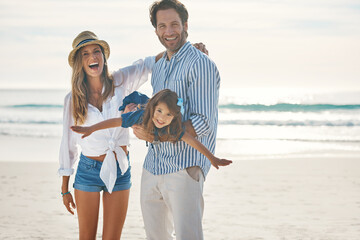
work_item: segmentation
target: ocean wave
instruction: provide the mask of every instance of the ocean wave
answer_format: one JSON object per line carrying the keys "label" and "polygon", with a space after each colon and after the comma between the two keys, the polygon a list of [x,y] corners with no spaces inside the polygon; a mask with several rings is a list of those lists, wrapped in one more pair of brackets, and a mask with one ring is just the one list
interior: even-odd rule
{"label": "ocean wave", "polygon": [[24,137],[47,138],[56,138],[61,137],[61,134],[49,132],[12,132],[0,131],[0,136],[15,137]]}
{"label": "ocean wave", "polygon": [[57,109],[59,108],[63,108],[63,105],[57,104],[19,104],[17,105],[9,105],[4,107],[9,108],[29,108],[34,109],[39,108],[43,109],[44,108],[53,108]]}
{"label": "ocean wave", "polygon": [[[272,105],[256,104],[252,104],[244,105],[231,103],[229,104],[220,104],[218,109],[223,109],[249,111],[262,112],[266,111],[285,112],[319,112],[323,111],[344,110],[348,111],[351,110],[360,110],[360,105],[355,104],[351,105],[346,105],[324,104],[300,104],[280,103]],[[22,109],[59,109],[63,108],[63,104],[18,104],[14,105],[10,105],[4,106],[5,108]]]}
{"label": "ocean wave", "polygon": [[220,119],[219,124],[226,125],[252,125],[259,126],[257,125],[264,126],[321,126],[336,127],[343,126],[347,127],[360,126],[360,121],[355,121],[357,120],[351,121],[325,121],[327,120],[321,121],[312,120],[300,121],[290,120],[286,121],[276,120],[221,120]]}
{"label": "ocean wave", "polygon": [[[291,120],[258,120],[220,120],[218,125],[242,125],[265,126],[301,126],[308,127],[306,126],[314,127],[318,126],[319,127],[323,126],[332,127],[340,127],[342,126],[347,127],[360,126],[360,120],[347,120],[343,121],[339,120],[335,121],[330,121],[322,120],[324,121],[310,120],[301,121]],[[38,120],[34,119],[23,119],[0,119],[0,123],[5,124],[18,124],[41,125],[62,125],[62,119],[52,119],[46,120],[42,119]]]}
{"label": "ocean wave", "polygon": [[219,108],[222,109],[240,110],[249,111],[269,111],[290,112],[314,112],[334,110],[360,110],[360,105],[345,105],[323,104],[297,104],[281,103],[280,103],[272,105],[254,104],[245,105],[231,104],[219,105]]}
{"label": "ocean wave", "polygon": [[30,124],[43,125],[47,124],[52,125],[62,124],[62,119],[60,120],[33,120],[19,119],[13,120],[15,119],[0,119],[0,123],[7,124]]}
{"label": "ocean wave", "polygon": [[310,142],[329,143],[359,143],[360,141],[360,139],[322,139],[312,138],[314,139],[306,138],[275,138],[277,137],[271,138],[238,138],[234,137],[236,138],[216,138],[218,142],[219,141],[285,141],[304,142]]}
{"label": "ocean wave", "polygon": [[[360,110],[360,105],[356,104],[348,105],[322,104],[300,104],[280,103],[272,105],[256,104],[249,104],[245,105],[237,104],[229,103],[231,104],[220,104],[219,107],[221,109],[239,110],[250,111],[263,111],[296,112],[314,112],[334,110]],[[38,109],[51,108],[60,109],[64,106],[60,104],[18,104],[16,105],[8,105],[4,107],[9,108],[13,108],[17,109],[25,108]]]}
{"label": "ocean wave", "polygon": [[[233,137],[218,137],[216,141],[229,141],[233,142],[240,141],[273,141],[300,142],[323,143],[328,143],[351,144],[356,144],[360,143],[360,138],[352,136],[354,137],[347,136],[347,138],[338,138],[335,136],[328,138],[321,138],[320,136],[312,138],[298,138],[300,137],[292,138],[280,138],[275,136],[267,138],[259,137],[249,138],[237,137],[236,135]],[[58,130],[46,131],[9,131],[4,129],[0,131],[0,136],[11,137],[25,137],[46,138],[61,138],[62,132]],[[131,139],[138,139],[134,136],[130,136]]]}

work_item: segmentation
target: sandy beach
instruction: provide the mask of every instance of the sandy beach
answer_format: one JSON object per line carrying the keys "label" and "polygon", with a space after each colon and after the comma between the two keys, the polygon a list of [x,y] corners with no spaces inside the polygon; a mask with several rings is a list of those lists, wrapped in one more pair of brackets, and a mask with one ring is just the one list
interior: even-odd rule
{"label": "sandy beach", "polygon": [[[278,240],[292,239],[307,240],[357,240],[360,235],[360,158],[324,158],[318,159],[305,158],[295,159],[235,160],[231,166],[218,170],[212,169],[207,178],[204,191],[205,201],[205,210],[203,223],[205,240],[259,240],[263,239]],[[0,239],[77,239],[77,218],[68,213],[62,203],[60,192],[61,178],[57,176],[57,151],[59,139],[38,139],[0,137],[3,152],[0,164],[0,202],[1,206],[0,219]],[[133,141],[131,148],[133,186],[131,190],[130,202],[122,239],[136,240],[145,238],[139,202],[140,179],[145,146],[141,141]],[[23,144],[26,151],[16,153],[14,142]],[[102,219],[100,218],[97,238],[101,240]]]}
{"label": "sandy beach", "polygon": [[[360,240],[360,0],[307,0],[252,1],[226,0],[222,1],[192,0],[181,0],[188,12],[188,20],[180,13],[181,24],[170,20],[178,19],[171,9],[164,19],[164,29],[160,28],[157,13],[155,29],[151,22],[150,6],[157,0],[115,1],[93,1],[5,0],[0,2],[0,47],[2,55],[0,64],[0,240],[78,240],[78,217],[68,212],[63,203],[61,193],[62,178],[58,175],[60,142],[63,132],[65,97],[73,89],[73,73],[68,57],[74,45],[88,44],[92,37],[72,42],[81,31],[91,31],[110,45],[110,55],[104,54],[108,71],[117,90],[111,93],[113,101],[104,96],[90,97],[95,93],[90,78],[86,78],[86,97],[92,105],[98,107],[98,120],[112,117],[108,110],[118,108],[123,94],[135,89],[149,97],[162,88],[168,88],[177,92],[185,108],[181,118],[199,125],[198,134],[206,135],[216,122],[216,157],[234,160],[230,166],[210,170],[204,185],[204,205],[203,228],[205,240]],[[140,185],[144,159],[147,149],[144,142],[137,139],[130,130],[130,155],[132,184],[127,215],[122,234],[122,240],[146,240],[140,205]],[[146,67],[135,66],[141,59],[161,53],[169,50],[152,70],[153,76],[140,76],[150,65],[146,59]],[[187,47],[180,49],[185,41],[191,43],[203,43],[208,52],[209,61],[193,49],[190,61],[186,55]],[[104,69],[97,55],[99,66],[83,67],[86,76]],[[102,239],[102,207],[100,207],[97,239]],[[73,195],[74,174],[70,179],[69,189]],[[96,123],[86,112],[87,124]],[[202,107],[204,100],[212,103]],[[187,74],[181,74],[180,69],[186,69]],[[102,108],[99,100],[105,100]]]}

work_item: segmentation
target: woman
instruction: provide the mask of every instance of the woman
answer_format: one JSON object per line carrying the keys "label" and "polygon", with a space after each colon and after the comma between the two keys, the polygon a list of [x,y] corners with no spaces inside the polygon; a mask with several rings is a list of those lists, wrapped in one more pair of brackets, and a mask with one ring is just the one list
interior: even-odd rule
{"label": "woman", "polygon": [[129,195],[129,190],[131,185],[127,146],[129,142],[129,135],[128,130],[121,128],[111,129],[107,131],[101,131],[86,139],[82,139],[71,131],[70,126],[75,125],[89,125],[106,119],[120,116],[118,109],[124,97],[141,86],[147,79],[155,62],[155,57],[149,57],[144,60],[140,60],[128,67],[119,70],[110,75],[106,62],[110,53],[109,45],[104,40],[99,40],[95,34],[89,31],[83,31],[73,41],[73,49],[69,55],[69,63],[72,68],[72,91],[65,97],[64,108],[63,136],[60,151],[60,166],[59,173],[63,178],[62,187],[63,203],[72,215],[75,205],[72,195],[69,191],[68,185],[70,176],[74,172],[73,166],[78,157],[76,144],[80,145],[82,151],[74,183],[76,207],[78,218],[80,239],[95,239],[97,228],[100,199],[100,191],[104,190],[103,197],[103,239],[120,239],[121,234],[127,211]]}
{"label": "woman", "polygon": [[[129,133],[127,129],[121,128],[108,129],[107,131],[99,131],[85,139],[81,139],[80,135],[71,131],[70,126],[75,125],[87,126],[111,118],[120,117],[120,113],[117,108],[122,105],[123,98],[140,87],[147,79],[155,62],[155,57],[150,57],[137,61],[132,65],[109,74],[107,62],[110,52],[109,46],[105,41],[101,40],[93,33],[89,31],[83,31],[75,38],[72,45],[73,49],[70,53],[68,58],[69,64],[72,68],[72,91],[64,98],[63,135],[60,150],[60,166],[59,173],[62,177],[61,193],[63,197],[63,202],[69,212],[74,215],[73,208],[77,210],[79,226],[79,239],[96,239],[100,200],[100,191],[103,191],[103,239],[120,239],[122,230],[126,215],[131,184],[129,158],[127,147],[129,143]],[[77,144],[82,149],[74,183],[74,188],[76,207],[69,187],[69,180],[74,171],[73,167],[78,157]],[[201,43],[198,48],[205,48]]]}

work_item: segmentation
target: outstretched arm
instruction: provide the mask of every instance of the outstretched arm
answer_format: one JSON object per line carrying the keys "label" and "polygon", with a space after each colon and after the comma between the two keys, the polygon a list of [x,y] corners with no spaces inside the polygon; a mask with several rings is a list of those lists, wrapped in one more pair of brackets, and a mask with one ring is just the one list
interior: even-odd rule
{"label": "outstretched arm", "polygon": [[[100,122],[91,126],[87,127],[76,126],[72,126],[71,129],[75,132],[82,134],[83,134],[82,138],[84,138],[90,135],[92,132],[97,131],[103,129],[111,128],[116,127],[120,127],[122,124],[122,118],[112,118],[114,119],[109,119],[102,122]],[[133,103],[128,103],[130,104],[127,104],[123,112],[124,113],[126,113],[134,111],[137,109],[137,104]]]}
{"label": "outstretched arm", "polygon": [[122,118],[120,117],[118,118],[114,118],[103,121],[93,125],[87,127],[77,126],[71,126],[71,129],[75,132],[82,134],[82,138],[84,138],[88,136],[94,132],[95,131],[101,130],[104,129],[116,127],[120,127],[122,123]]}
{"label": "outstretched arm", "polygon": [[232,163],[232,161],[230,160],[224,159],[220,159],[216,157],[200,142],[195,138],[192,136],[187,132],[186,131],[181,139],[189,145],[197,150],[209,159],[211,163],[215,168],[219,169],[219,166],[226,166]]}

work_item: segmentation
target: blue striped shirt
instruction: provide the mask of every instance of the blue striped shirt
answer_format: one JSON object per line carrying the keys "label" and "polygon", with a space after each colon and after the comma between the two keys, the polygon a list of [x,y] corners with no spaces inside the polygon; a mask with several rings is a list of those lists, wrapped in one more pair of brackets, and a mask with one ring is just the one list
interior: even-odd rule
{"label": "blue striped shirt", "polygon": [[[214,62],[190,44],[190,42],[186,42],[179,50],[169,61],[166,54],[157,62],[153,69],[151,81],[154,95],[162,89],[169,89],[177,93],[178,96],[183,99],[184,108],[185,112],[181,120],[186,121],[190,119],[197,135],[198,140],[214,154],[215,148],[215,144],[218,120],[218,105],[220,78],[218,70]],[[206,177],[211,165],[210,161],[206,157],[183,141],[175,143],[163,142],[159,144],[150,144],[148,150],[144,163],[144,168],[155,175],[159,175],[171,173],[193,166],[199,166]]]}

